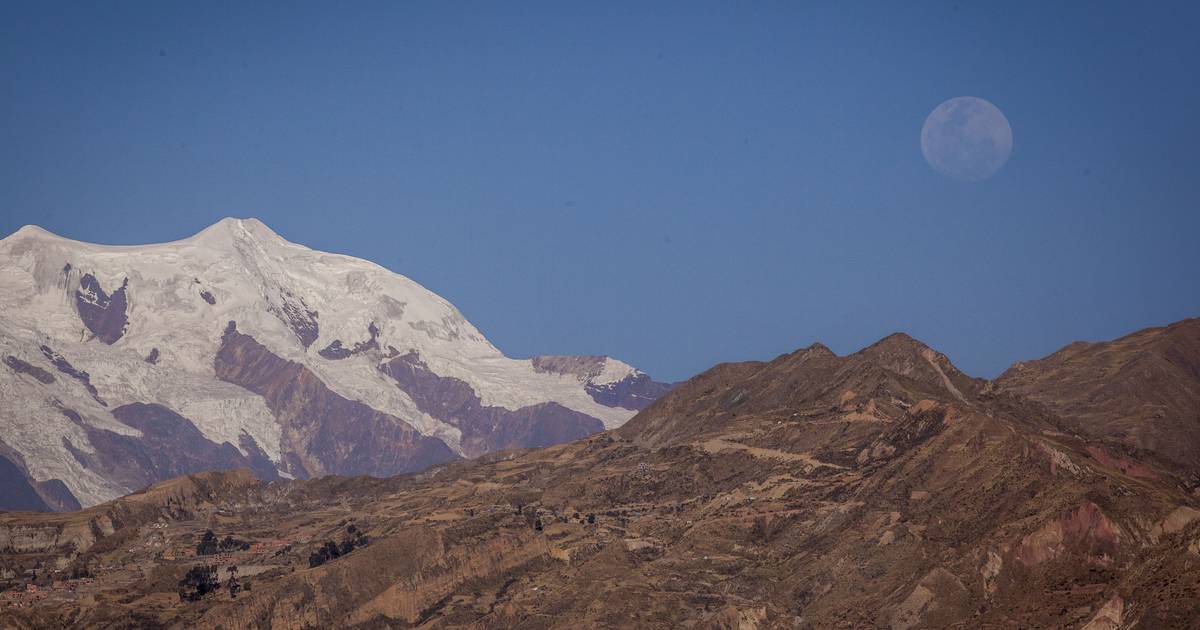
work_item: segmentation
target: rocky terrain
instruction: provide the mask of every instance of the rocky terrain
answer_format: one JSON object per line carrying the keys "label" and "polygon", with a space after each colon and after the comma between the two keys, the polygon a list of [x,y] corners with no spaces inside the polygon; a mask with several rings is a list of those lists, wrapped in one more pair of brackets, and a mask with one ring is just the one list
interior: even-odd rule
{"label": "rocky terrain", "polygon": [[[405,627],[1002,628],[1196,628],[1200,622],[1200,500],[1191,465],[1178,455],[1200,429],[1194,382],[1184,378],[1200,357],[1194,340],[1200,321],[1192,320],[1107,343],[1070,347],[1046,359],[1021,365],[995,381],[969,378],[933,349],[899,333],[846,357],[817,345],[766,361],[720,365],[680,385],[619,428],[541,449],[497,452],[388,479],[353,477],[263,481],[245,471],[197,474],[172,480],[117,500],[68,514],[0,514],[4,627],[215,627],[228,628]],[[543,368],[570,371],[571,362],[551,361]],[[1132,419],[1128,410],[1162,410]]]}
{"label": "rocky terrain", "polygon": [[191,237],[174,243],[116,247],[70,241],[30,225],[0,241],[0,509],[69,510],[101,503],[175,476],[208,470],[250,468],[260,479],[307,478],[328,474],[388,476],[501,449],[553,445],[619,426],[670,388],[622,362],[604,356],[507,358],[448,302],[407,278],[360,259],[316,251],[287,241],[256,220],[226,219]]}

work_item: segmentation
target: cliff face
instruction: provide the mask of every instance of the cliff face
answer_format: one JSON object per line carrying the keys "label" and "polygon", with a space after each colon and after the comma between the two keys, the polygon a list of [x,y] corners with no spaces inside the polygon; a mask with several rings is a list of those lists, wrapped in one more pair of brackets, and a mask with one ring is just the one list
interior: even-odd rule
{"label": "cliff face", "polygon": [[119,532],[129,533],[156,522],[194,518],[196,514],[211,511],[214,501],[236,500],[242,504],[259,502],[261,488],[258,481],[248,469],[224,472],[208,472],[167,481],[109,503],[78,511],[49,514],[26,512],[0,512],[0,553],[15,555],[28,553],[49,555],[69,559],[87,553],[97,541],[104,540]]}
{"label": "cliff face", "polygon": [[577,439],[604,430],[604,425],[597,419],[571,410],[556,403],[542,403],[511,410],[502,407],[485,405],[465,381],[435,375],[415,352],[395,357],[380,365],[379,370],[394,380],[400,388],[409,394],[420,410],[459,429],[461,433],[460,445],[465,455],[475,457],[490,452],[516,448],[549,446]]}
{"label": "cliff face", "polygon": [[368,474],[386,476],[419,470],[457,457],[441,440],[424,436],[403,420],[377,411],[362,403],[339,396],[302,365],[276,356],[248,335],[239,333],[235,322],[229,322],[214,363],[216,378],[238,385],[262,397],[282,428],[282,439],[293,458],[287,472],[296,476],[305,477],[329,474]]}
{"label": "cliff face", "polygon": [[[77,522],[66,522],[59,524],[32,523],[28,524],[12,523],[0,523],[0,551],[22,553],[60,551],[69,549],[85,551],[94,543],[97,537],[110,534],[114,531],[110,521],[101,518],[94,521]],[[96,528],[93,532],[93,522]]]}

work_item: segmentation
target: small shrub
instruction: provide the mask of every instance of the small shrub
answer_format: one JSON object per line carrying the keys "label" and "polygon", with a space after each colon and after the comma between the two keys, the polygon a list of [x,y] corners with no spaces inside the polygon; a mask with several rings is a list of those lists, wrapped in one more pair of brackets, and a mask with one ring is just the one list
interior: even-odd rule
{"label": "small shrub", "polygon": [[225,552],[241,550],[248,550],[251,546],[249,542],[237,539],[230,535],[218,541],[217,537],[213,531],[210,529],[204,532],[196,549],[196,554],[201,556],[206,555],[211,555],[221,552]]}
{"label": "small shrub", "polygon": [[231,599],[236,599],[238,592],[242,590],[242,585],[237,576],[238,569],[236,565],[230,565],[228,569],[230,576],[228,580],[228,588]]}
{"label": "small shrub", "polygon": [[362,531],[355,529],[349,536],[344,539],[340,545],[331,540],[327,540],[318,550],[310,554],[309,561],[310,568],[319,566],[329,561],[350,553],[355,549],[368,545],[371,539]]}
{"label": "small shrub", "polygon": [[251,544],[247,541],[236,539],[229,535],[228,535],[220,542],[219,547],[221,551],[249,550]]}
{"label": "small shrub", "polygon": [[198,565],[191,568],[179,583],[179,592],[180,601],[196,602],[209,593],[215,591],[218,587],[217,570],[215,566],[207,565]]}
{"label": "small shrub", "polygon": [[754,520],[752,525],[750,535],[752,541],[759,542],[766,542],[769,537],[769,530],[766,518],[760,514]]}
{"label": "small shrub", "polygon": [[204,555],[211,555],[217,553],[218,549],[218,544],[216,536],[210,528],[204,532],[196,548],[196,554],[201,556]]}

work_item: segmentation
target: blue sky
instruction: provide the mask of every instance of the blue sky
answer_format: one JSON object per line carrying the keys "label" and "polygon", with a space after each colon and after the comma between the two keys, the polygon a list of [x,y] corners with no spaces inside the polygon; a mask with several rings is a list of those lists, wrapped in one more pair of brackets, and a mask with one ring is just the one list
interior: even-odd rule
{"label": "blue sky", "polygon": [[[1075,339],[1099,339],[1200,314],[1200,46],[1193,3],[993,3],[648,3],[132,3],[0,4],[0,233],[31,222],[77,240],[126,244],[172,240],[195,232],[223,216],[257,216],[285,237],[312,247],[364,257],[411,277],[451,300],[507,354],[592,353],[616,355],[664,379],[682,379],[720,361],[767,358],[819,340],[844,354],[900,329],[936,346],[972,375],[994,376],[1013,361],[1041,356]],[[1013,127],[1013,156],[995,177],[974,185],[945,179],[923,162],[919,139],[922,121],[941,101],[960,95],[982,96],[1002,109]]]}

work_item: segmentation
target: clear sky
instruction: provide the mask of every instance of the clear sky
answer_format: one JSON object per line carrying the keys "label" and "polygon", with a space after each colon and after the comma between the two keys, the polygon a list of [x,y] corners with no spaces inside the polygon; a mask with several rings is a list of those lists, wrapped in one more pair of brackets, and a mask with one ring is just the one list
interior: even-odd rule
{"label": "clear sky", "polygon": [[[1195,3],[915,3],[685,2],[232,3],[0,3],[0,233],[31,222],[80,241],[127,244],[177,240],[225,216],[258,217],[291,241],[373,260],[447,297],[510,357],[547,353],[611,353],[663,379],[683,379],[719,361],[767,358],[819,340],[843,354],[899,329],[928,342],[974,376],[994,376],[1015,360],[1039,357],[1075,339],[1099,339],[1200,314],[1200,10]],[[962,94],[983,97],[1003,110],[1014,132],[1008,165],[987,181],[966,184],[939,176],[921,157],[923,119],[942,101]]]}

